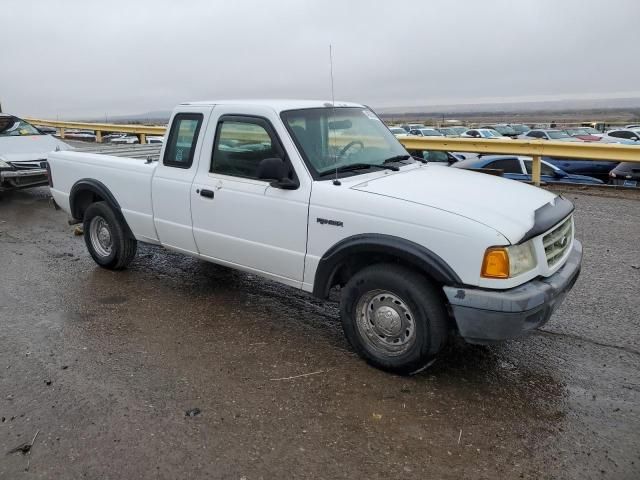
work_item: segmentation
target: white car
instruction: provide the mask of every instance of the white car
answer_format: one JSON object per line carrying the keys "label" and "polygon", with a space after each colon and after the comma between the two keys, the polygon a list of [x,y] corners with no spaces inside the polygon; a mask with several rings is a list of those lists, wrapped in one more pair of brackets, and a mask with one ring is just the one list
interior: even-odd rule
{"label": "white car", "polygon": [[122,136],[112,138],[110,139],[110,143],[117,144],[138,144],[140,139],[136,136],[132,135],[120,135]]}
{"label": "white car", "polygon": [[160,136],[147,136],[146,139],[146,143],[151,144],[163,144],[164,140],[164,137]]}
{"label": "white car", "polygon": [[400,127],[389,127],[389,130],[398,138],[402,138],[407,136],[408,135],[407,131]]}
{"label": "white car", "polygon": [[340,287],[340,314],[345,334],[356,352],[375,367],[403,374],[416,372],[432,364],[452,334],[472,343],[488,343],[513,338],[544,324],[572,287],[580,271],[582,246],[574,237],[573,204],[554,193],[503,178],[435,165],[411,157],[376,114],[364,105],[341,102],[252,100],[184,103],[176,108],[158,161],[79,152],[56,152],[49,154],[53,199],[76,222],[83,222],[86,247],[98,266],[114,270],[124,269],[135,256],[138,241],[162,246],[174,251],[255,274],[326,299],[333,287]]}
{"label": "white car", "polygon": [[555,129],[533,129],[518,136],[517,139],[524,139],[529,140],[536,139],[549,140],[569,142],[582,142],[583,140],[573,137],[563,130]]}
{"label": "white car", "polygon": [[410,131],[409,134],[411,135],[425,137],[444,136],[444,134],[434,128],[421,128],[419,129],[415,129]]}
{"label": "white car", "polygon": [[79,140],[91,142],[96,142],[96,136],[93,131],[83,130],[76,130],[72,129],[65,132],[65,138],[76,140]]}
{"label": "white car", "polygon": [[640,144],[640,127],[636,128],[632,128],[618,129],[608,131],[603,135],[602,140],[609,143]]}
{"label": "white car", "polygon": [[473,138],[496,139],[509,139],[509,137],[504,136],[495,130],[491,129],[483,128],[479,128],[477,129],[470,129],[461,134],[460,137],[465,138]]}
{"label": "white car", "polygon": [[41,132],[35,127],[24,120],[12,115],[0,113],[0,192],[10,190],[44,185],[48,184],[46,156],[48,152],[55,150],[67,150],[71,147],[57,138]]}

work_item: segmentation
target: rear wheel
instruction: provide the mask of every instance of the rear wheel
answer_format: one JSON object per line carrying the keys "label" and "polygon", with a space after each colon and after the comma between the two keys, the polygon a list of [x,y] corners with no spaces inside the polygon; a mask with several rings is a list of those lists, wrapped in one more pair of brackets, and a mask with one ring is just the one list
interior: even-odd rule
{"label": "rear wheel", "polygon": [[126,233],[125,226],[112,209],[106,202],[102,201],[91,204],[87,209],[84,215],[83,227],[85,243],[89,252],[96,263],[104,268],[118,270],[126,268],[136,255],[137,247],[137,241]]}
{"label": "rear wheel", "polygon": [[448,336],[448,317],[444,302],[436,287],[423,276],[409,269],[393,264],[381,264],[368,267],[355,274],[347,283],[342,291],[341,303],[340,307],[343,327],[347,338],[358,354],[373,366],[399,374],[411,374],[423,369],[432,363],[445,344]]}

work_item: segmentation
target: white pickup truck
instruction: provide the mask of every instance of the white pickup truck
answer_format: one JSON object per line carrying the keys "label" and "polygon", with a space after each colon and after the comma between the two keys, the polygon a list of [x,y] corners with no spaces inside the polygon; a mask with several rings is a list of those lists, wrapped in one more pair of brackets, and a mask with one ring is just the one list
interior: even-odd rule
{"label": "white pickup truck", "polygon": [[344,331],[353,348],[373,366],[403,374],[415,372],[432,363],[450,336],[456,334],[473,343],[487,343],[512,338],[544,324],[579,277],[583,246],[574,238],[573,205],[564,198],[535,187],[481,173],[429,165],[424,159],[412,158],[372,110],[359,104],[312,101],[216,101],[180,104],[173,112],[169,129],[157,161],[95,153],[59,151],[49,154],[51,191],[56,203],[84,226],[85,244],[97,264],[108,269],[124,269],[134,258],[138,241],[162,246],[208,261],[255,273],[326,299],[332,287],[340,287],[340,310]]}

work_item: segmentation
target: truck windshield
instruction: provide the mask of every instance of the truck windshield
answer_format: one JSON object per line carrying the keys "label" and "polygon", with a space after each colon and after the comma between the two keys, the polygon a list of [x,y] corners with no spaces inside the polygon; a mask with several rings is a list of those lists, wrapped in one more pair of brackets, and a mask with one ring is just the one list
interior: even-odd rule
{"label": "truck windshield", "polygon": [[10,115],[8,116],[0,116],[0,136],[12,136],[35,135],[41,135],[41,132],[31,125],[23,120]]}
{"label": "truck windshield", "polygon": [[[395,137],[373,112],[364,107],[328,107],[285,111],[281,115],[285,124],[305,159],[317,177],[337,168],[358,165],[368,164],[375,168],[392,158],[408,157],[407,152]],[[351,171],[341,168],[341,170],[355,174],[356,170]],[[414,162],[409,159],[397,161]],[[361,174],[362,168],[357,170]]]}

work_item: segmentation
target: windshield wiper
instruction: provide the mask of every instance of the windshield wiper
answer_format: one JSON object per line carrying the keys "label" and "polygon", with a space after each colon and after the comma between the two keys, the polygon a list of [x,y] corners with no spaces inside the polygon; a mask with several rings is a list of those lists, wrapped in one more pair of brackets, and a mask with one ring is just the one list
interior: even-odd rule
{"label": "windshield wiper", "polygon": [[406,155],[397,155],[390,157],[386,159],[382,162],[383,165],[409,159],[412,156],[404,154]]}
{"label": "windshield wiper", "polygon": [[396,166],[378,164],[358,163],[354,163],[356,164],[345,165],[338,167],[335,169],[330,170],[320,173],[320,176],[326,176],[337,173],[366,169],[373,168],[387,169],[388,170],[397,171],[400,169]]}

